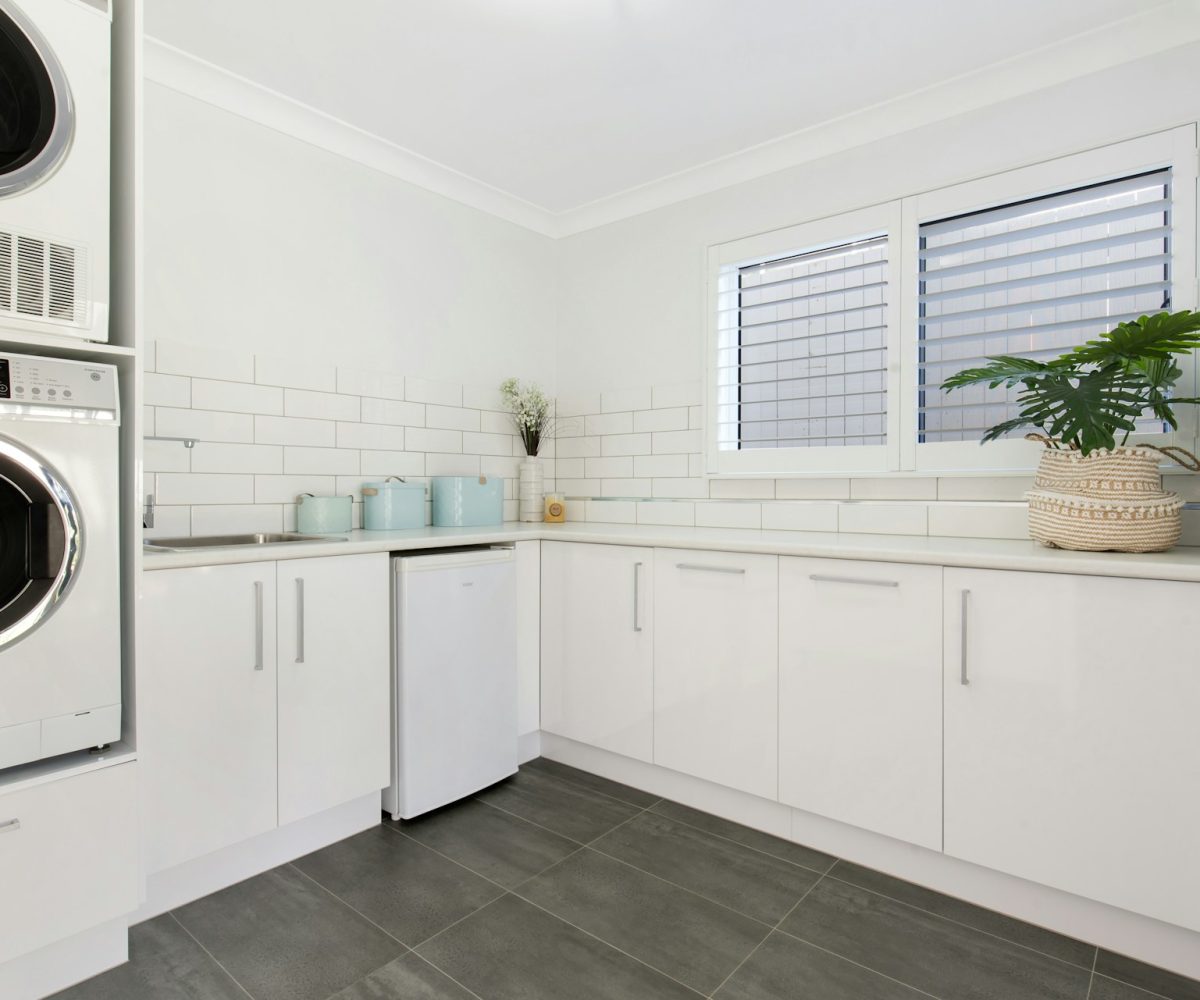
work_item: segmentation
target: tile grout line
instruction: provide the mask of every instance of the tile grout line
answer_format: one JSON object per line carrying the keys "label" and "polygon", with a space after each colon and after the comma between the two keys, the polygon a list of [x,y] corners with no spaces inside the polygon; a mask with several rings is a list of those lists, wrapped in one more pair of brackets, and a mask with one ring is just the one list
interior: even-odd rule
{"label": "tile grout line", "polygon": [[254,996],[212,953],[179,919],[174,910],[168,910],[168,914],[171,918],[182,930],[225,974],[250,1000],[257,1000]]}
{"label": "tile grout line", "polygon": [[1088,988],[1085,996],[1085,1000],[1091,1000],[1091,997],[1095,981],[1096,969],[1098,962],[1099,947],[1094,947],[1093,961],[1088,983]]}
{"label": "tile grout line", "polygon": [[[364,914],[351,904],[302,870],[293,862],[289,862],[286,866],[314,885],[367,922],[407,951],[411,950],[409,945],[402,941],[373,920]],[[395,957],[391,960],[401,957],[404,953]]]}
{"label": "tile grout line", "polygon": [[409,953],[414,955],[421,961],[440,974],[444,976],[477,1000],[485,1000],[479,994],[472,990],[449,973],[425,957],[413,950]]}

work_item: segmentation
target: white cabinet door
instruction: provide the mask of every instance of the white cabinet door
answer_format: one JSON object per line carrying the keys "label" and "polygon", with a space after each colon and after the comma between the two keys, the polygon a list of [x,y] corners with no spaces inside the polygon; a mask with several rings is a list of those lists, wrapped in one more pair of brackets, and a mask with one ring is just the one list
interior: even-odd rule
{"label": "white cabinet door", "polygon": [[542,728],[558,735],[649,762],[653,753],[653,550],[596,544],[578,544],[547,541],[542,544]]}
{"label": "white cabinet door", "polygon": [[654,697],[654,763],[770,799],[777,798],[778,628],[778,558],[774,556],[682,550],[658,549],[655,554]]}
{"label": "white cabinet door", "polygon": [[782,558],[780,566],[780,802],[938,851],[942,845],[942,688],[941,567],[799,558]]}
{"label": "white cabinet door", "polygon": [[157,872],[276,827],[276,746],[275,563],[267,563],[149,571],[143,574],[141,603],[138,614],[140,637],[137,698],[138,742],[147,798],[147,871]]}
{"label": "white cabinet door", "polygon": [[1012,572],[947,569],[945,575],[945,850],[946,854],[1186,927],[1200,930],[1200,793],[1200,656],[1195,643],[1196,608],[1200,605],[1200,584]]}
{"label": "white cabinet door", "polygon": [[389,556],[385,553],[279,561],[278,566],[278,629],[279,823],[289,823],[383,788],[389,782],[390,600]]}

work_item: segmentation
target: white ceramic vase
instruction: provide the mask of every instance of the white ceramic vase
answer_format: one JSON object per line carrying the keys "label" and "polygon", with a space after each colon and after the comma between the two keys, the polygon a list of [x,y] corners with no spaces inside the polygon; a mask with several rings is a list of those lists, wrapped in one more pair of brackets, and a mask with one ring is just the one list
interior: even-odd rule
{"label": "white ceramic vase", "polygon": [[519,465],[519,517],[522,522],[539,522],[543,520],[544,512],[544,474],[541,462],[536,456],[529,456]]}

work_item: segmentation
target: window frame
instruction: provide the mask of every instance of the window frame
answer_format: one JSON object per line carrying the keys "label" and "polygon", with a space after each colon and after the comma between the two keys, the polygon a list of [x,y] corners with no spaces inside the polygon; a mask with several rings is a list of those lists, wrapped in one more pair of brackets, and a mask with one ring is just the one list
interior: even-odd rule
{"label": "window frame", "polygon": [[[972,475],[1028,473],[1036,467],[1041,446],[1024,440],[1003,440],[981,446],[978,441],[918,443],[919,318],[919,225],[1155,169],[1172,167],[1172,311],[1196,309],[1200,290],[1197,266],[1197,123],[1192,123],[936,189],[708,247],[704,303],[704,471],[707,478],[915,475]],[[729,450],[718,448],[717,385],[719,279],[722,267],[771,260],[880,235],[887,236],[887,408],[885,445]],[[1138,435],[1130,440],[1195,448],[1200,432],[1200,408],[1188,406],[1179,411],[1180,430],[1169,434]],[[1198,395],[1199,366],[1194,355],[1181,359],[1180,394]]]}
{"label": "window frame", "polygon": [[[899,367],[895,360],[899,337],[898,308],[901,272],[894,257],[900,226],[900,202],[888,202],[713,246],[708,248],[708,278],[705,297],[706,327],[704,369],[706,373],[705,408],[705,462],[707,475],[743,478],[757,476],[783,477],[795,473],[877,474],[896,468],[899,456],[897,410],[890,402],[900,390]],[[889,402],[885,424],[886,444],[880,445],[720,450],[718,440],[718,328],[719,282],[722,269],[734,265],[742,266],[825,249],[880,236],[887,238],[887,300],[885,313],[887,364],[886,391]]]}

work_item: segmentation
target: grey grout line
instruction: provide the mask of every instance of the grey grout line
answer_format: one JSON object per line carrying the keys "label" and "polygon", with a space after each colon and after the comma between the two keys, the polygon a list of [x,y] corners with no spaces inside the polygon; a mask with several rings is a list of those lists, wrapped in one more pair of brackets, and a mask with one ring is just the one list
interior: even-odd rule
{"label": "grey grout line", "polygon": [[472,801],[519,820],[531,826],[549,833],[583,847],[583,842],[568,836],[502,807],[473,796]]}
{"label": "grey grout line", "polygon": [[[832,869],[827,873],[831,879],[853,887],[859,891],[884,898],[912,910],[930,915],[935,918],[996,940],[1068,966],[1086,971],[1088,966],[1083,966],[1005,937],[1003,935],[982,929],[972,924],[946,916],[878,891],[861,886],[848,879],[839,877]],[[960,902],[967,902],[951,897],[945,897]],[[1008,918],[1024,923],[1016,918]],[[987,912],[998,913],[989,909]],[[1057,932],[1047,931],[1053,935]],[[977,904],[966,903],[972,906]],[[1031,928],[1037,926],[1030,924]],[[937,890],[927,890],[933,892]]]}
{"label": "grey grout line", "polygon": [[410,953],[415,955],[418,959],[454,983],[477,1000],[485,1000],[481,996],[472,990],[449,973],[424,956],[419,954],[415,950]]}
{"label": "grey grout line", "polygon": [[[644,810],[649,809],[665,800],[661,797],[657,797],[654,802],[644,806],[625,798],[598,790],[568,775],[559,775],[536,766],[532,761],[541,758],[535,758],[520,766],[527,767],[533,772],[556,781],[562,782],[590,793],[635,808]],[[634,787],[633,791],[641,791],[648,796],[654,794]],[[591,775],[595,777],[604,778],[600,775]],[[571,765],[562,764],[563,768]],[[561,763],[554,761],[550,761],[554,763]],[[587,774],[591,772],[581,772]],[[602,779],[608,781],[612,779]]]}
{"label": "grey grout line", "polygon": [[335,900],[350,910],[401,946],[405,951],[409,950],[410,946],[385,929],[375,921],[368,917],[347,901],[297,867],[294,863],[289,862],[286,866],[308,881],[322,890]]}
{"label": "grey grout line", "polygon": [[1090,1000],[1095,981],[1096,969],[1098,962],[1099,946],[1094,949],[1093,961],[1088,983],[1088,987],[1085,1000]]}
{"label": "grey grout line", "polygon": [[251,1000],[257,1000],[250,992],[177,917],[173,909],[166,912],[189,938],[195,942],[208,958],[215,963],[235,985],[240,990]]}

